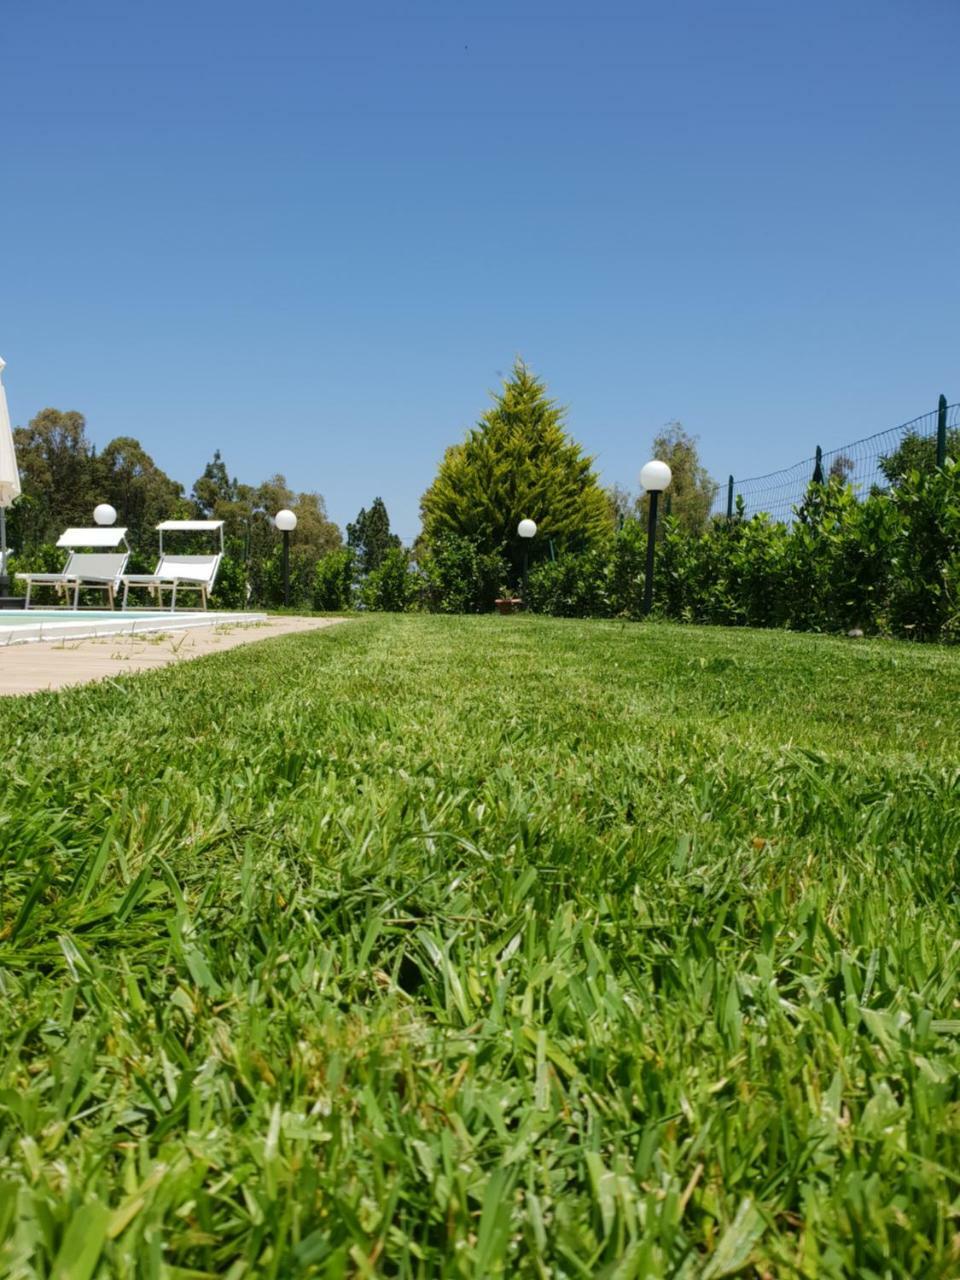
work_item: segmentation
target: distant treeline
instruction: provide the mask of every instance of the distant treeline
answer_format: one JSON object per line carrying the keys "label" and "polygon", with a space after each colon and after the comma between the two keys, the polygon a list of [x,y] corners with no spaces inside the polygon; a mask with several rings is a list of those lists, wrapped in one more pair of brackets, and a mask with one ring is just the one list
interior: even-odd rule
{"label": "distant treeline", "polygon": [[[271,516],[290,507],[299,519],[291,541],[290,602],[296,609],[484,612],[500,597],[518,593],[528,563],[527,608],[554,615],[637,618],[641,614],[646,528],[645,499],[619,487],[602,489],[590,459],[567,431],[565,410],[550,399],[544,384],[519,360],[489,408],[461,442],[448,448],[421,502],[422,530],[412,547],[402,547],[379,496],[341,531],[329,518],[319,492],[294,492],[280,474],[254,486],[232,478],[218,450],[187,494],[132,437],[118,437],[98,453],[88,440],[82,414],[45,409],[15,435],[24,494],[10,511],[10,544],[17,550],[12,568],[55,569],[63,557],[52,544],[66,526],[89,524],[96,503],[111,502],[128,532],[134,570],[150,568],[156,553],[155,525],[166,517],[223,519],[227,552],[214,599],[221,606],[282,602],[281,544]],[[673,422],[652,441],[652,454],[667,461],[674,472],[659,533],[655,613],[690,622],[872,632],[952,641],[960,636],[960,470],[950,458],[938,468],[932,440],[907,434],[879,466],[887,483],[862,496],[854,491],[842,466],[811,486],[789,524],[737,509],[731,517],[709,517],[716,485],[700,463],[695,439]],[[529,543],[518,537],[517,524],[524,518],[536,520],[537,534]],[[960,439],[951,433],[950,452],[960,453]]]}

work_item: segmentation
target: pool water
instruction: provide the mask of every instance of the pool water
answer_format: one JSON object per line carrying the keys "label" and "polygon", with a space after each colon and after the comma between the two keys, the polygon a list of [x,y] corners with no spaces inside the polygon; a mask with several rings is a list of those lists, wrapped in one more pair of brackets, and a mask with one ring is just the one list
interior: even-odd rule
{"label": "pool water", "polygon": [[103,636],[179,631],[201,626],[265,622],[266,614],[255,613],[203,611],[185,612],[128,610],[130,611],[62,610],[0,610],[0,645],[38,641],[75,640]]}
{"label": "pool water", "polygon": [[119,617],[152,619],[171,616],[170,612],[128,610],[122,615],[110,610],[83,610],[57,609],[43,610],[39,609],[23,610],[0,610],[0,627],[11,625],[31,625],[37,622],[58,622],[115,619]]}

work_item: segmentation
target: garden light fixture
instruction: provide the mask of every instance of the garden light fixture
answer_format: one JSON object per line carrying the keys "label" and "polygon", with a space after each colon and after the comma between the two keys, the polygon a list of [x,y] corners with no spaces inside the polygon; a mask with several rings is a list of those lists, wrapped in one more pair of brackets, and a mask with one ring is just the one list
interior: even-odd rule
{"label": "garden light fixture", "polygon": [[520,520],[516,530],[523,543],[523,561],[522,594],[523,604],[526,608],[528,581],[528,550],[530,541],[537,533],[537,523],[531,519],[525,518]]}
{"label": "garden light fixture", "polygon": [[288,509],[282,509],[274,516],[274,523],[277,529],[283,533],[283,573],[284,595],[284,606],[289,608],[289,545],[290,533],[297,527],[297,517],[294,512]]}
{"label": "garden light fixture", "polygon": [[649,508],[646,565],[644,589],[643,613],[646,617],[652,610],[656,530],[659,495],[669,487],[672,479],[671,469],[665,462],[655,459],[647,462],[640,471],[640,482],[643,488],[649,495]]}

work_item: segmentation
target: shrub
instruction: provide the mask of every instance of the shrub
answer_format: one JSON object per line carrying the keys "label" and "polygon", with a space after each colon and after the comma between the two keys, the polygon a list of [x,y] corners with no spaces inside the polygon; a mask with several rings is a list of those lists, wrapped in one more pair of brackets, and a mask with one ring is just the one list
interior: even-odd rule
{"label": "shrub", "polygon": [[[904,478],[893,492],[875,492],[862,501],[840,475],[812,486],[790,527],[761,514],[747,518],[741,501],[733,519],[715,519],[702,534],[691,534],[669,516],[662,522],[658,547],[654,611],[674,620],[722,625],[785,626],[800,630],[845,630],[853,627],[920,637],[960,635],[960,471],[951,464],[939,472],[914,473]],[[566,557],[531,573],[531,606],[538,611],[569,616],[642,616],[647,534],[640,521],[626,521],[609,552]]]}
{"label": "shrub", "polygon": [[225,554],[220,564],[214,591],[211,597],[211,602],[215,607],[222,608],[242,609],[247,607],[249,602],[248,578],[246,565],[237,554]]}
{"label": "shrub", "polygon": [[855,625],[878,631],[884,627],[890,560],[896,533],[896,519],[887,495],[877,495],[861,503],[840,477],[833,477],[825,484],[812,486],[792,526],[772,521],[765,513],[746,518],[741,501],[733,519],[716,519],[700,538],[691,538],[667,521],[657,569],[657,609],[676,619],[721,625],[786,626],[800,630],[839,630]]}
{"label": "shrub", "polygon": [[474,613],[492,611],[501,583],[508,578],[508,568],[505,558],[497,552],[483,552],[468,538],[455,534],[440,534],[432,541],[421,562],[425,603],[431,611],[443,613]]}
{"label": "shrub", "polygon": [[385,553],[378,567],[369,572],[363,582],[360,593],[364,607],[373,610],[391,612],[405,612],[411,607],[416,597],[418,586],[417,577],[410,571],[407,552],[402,547],[391,547]]}
{"label": "shrub", "polygon": [[610,558],[606,551],[600,549],[588,552],[562,555],[552,561],[543,562],[529,572],[526,605],[535,612],[565,617],[607,616],[610,610],[609,584]]}
{"label": "shrub", "polygon": [[803,502],[797,510],[797,518],[789,533],[788,559],[784,575],[784,585],[787,593],[789,625],[798,630],[827,630],[840,625],[834,616],[834,573],[857,501],[854,491],[837,476],[833,476],[825,483],[811,484]]}
{"label": "shrub", "polygon": [[829,556],[825,584],[828,626],[845,630],[857,626],[866,631],[881,632],[889,629],[889,605],[897,550],[905,531],[895,503],[888,494],[880,493],[864,501],[847,501],[841,520],[830,538]]}
{"label": "shrub", "polygon": [[347,547],[327,553],[316,564],[313,582],[313,604],[315,609],[324,612],[340,612],[350,609],[353,603],[353,584],[355,563],[354,552]]}
{"label": "shrub", "polygon": [[943,637],[949,639],[960,639],[960,465],[949,460],[944,468],[934,471],[914,471],[903,478],[889,496],[898,518],[897,537],[892,561],[889,609],[891,625],[896,631],[919,638]]}
{"label": "shrub", "polygon": [[[610,611],[615,615],[631,618],[642,617],[647,531],[640,520],[626,520],[618,533],[613,545],[608,575],[609,585]],[[663,526],[664,536],[672,529],[680,530],[679,523],[669,517]]]}
{"label": "shrub", "polygon": [[[26,583],[17,579],[15,575],[21,572],[44,573],[57,573],[63,568],[67,552],[51,544],[42,544],[28,552],[8,555],[7,572],[10,579],[11,594],[22,595],[26,594]],[[50,591],[50,587],[34,589]]]}
{"label": "shrub", "polygon": [[[312,546],[295,546],[290,547],[289,564],[289,603],[292,608],[311,609],[315,594],[316,568],[318,563],[316,551]],[[274,607],[281,607],[285,601],[282,544],[278,544],[262,564],[261,597],[264,603]]]}
{"label": "shrub", "polygon": [[786,624],[789,598],[786,581],[789,570],[789,531],[785,525],[772,521],[765,513],[746,519],[741,501],[732,520],[720,519],[713,522],[704,541],[709,552],[700,569],[700,585],[705,604],[703,621],[727,625],[776,626]]}

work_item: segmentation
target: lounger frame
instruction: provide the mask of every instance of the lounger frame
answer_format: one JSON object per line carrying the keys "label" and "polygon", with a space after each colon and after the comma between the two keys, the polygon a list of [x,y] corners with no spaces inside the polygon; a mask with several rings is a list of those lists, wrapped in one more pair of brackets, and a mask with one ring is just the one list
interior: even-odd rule
{"label": "lounger frame", "polygon": [[[191,590],[200,592],[201,609],[207,610],[209,597],[214,588],[224,552],[223,521],[182,521],[168,520],[160,523],[157,527],[159,534],[159,559],[153,574],[124,574],[122,580],[123,584],[122,609],[127,610],[129,606],[129,591],[131,587],[146,589],[161,609],[165,608],[163,594],[166,589],[170,591],[170,612],[176,611],[178,591]],[[219,552],[206,555],[179,554],[164,551],[163,538],[165,532],[215,532],[219,535]]]}
{"label": "lounger frame", "polygon": [[[15,577],[26,582],[24,609],[30,609],[33,587],[52,586],[60,597],[73,597],[69,607],[75,611],[79,609],[79,594],[81,589],[101,590],[106,593],[109,607],[114,608],[118,589],[129,559],[130,551],[125,541],[126,529],[99,527],[95,529],[70,528],[62,535],[56,545],[70,551],[61,573],[19,572]],[[100,549],[90,552],[77,549],[91,546]]]}

